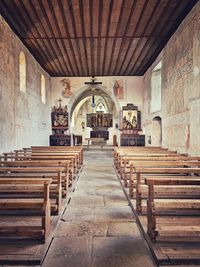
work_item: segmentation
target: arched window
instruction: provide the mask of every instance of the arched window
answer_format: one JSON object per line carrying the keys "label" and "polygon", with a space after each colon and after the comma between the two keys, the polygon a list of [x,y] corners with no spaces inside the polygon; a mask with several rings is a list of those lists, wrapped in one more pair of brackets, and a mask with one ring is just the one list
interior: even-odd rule
{"label": "arched window", "polygon": [[160,110],[161,110],[161,82],[162,82],[161,78],[162,62],[160,61],[153,70],[152,72],[151,81],[151,104],[150,109],[151,113],[156,112]]}
{"label": "arched window", "polygon": [[41,97],[42,103],[44,103],[45,105],[46,101],[46,93],[45,82],[45,78],[43,74],[41,76]]}
{"label": "arched window", "polygon": [[19,57],[19,81],[20,91],[25,92],[26,92],[26,60],[25,55],[23,51],[21,51]]}

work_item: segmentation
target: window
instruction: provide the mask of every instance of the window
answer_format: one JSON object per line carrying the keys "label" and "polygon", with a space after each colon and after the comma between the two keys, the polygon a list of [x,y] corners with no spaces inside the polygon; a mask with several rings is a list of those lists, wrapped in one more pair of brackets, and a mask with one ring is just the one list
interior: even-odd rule
{"label": "window", "polygon": [[25,92],[26,92],[26,60],[25,55],[23,51],[21,51],[19,57],[19,81],[20,91]]}
{"label": "window", "polygon": [[45,105],[46,101],[46,93],[45,82],[45,78],[43,74],[41,76],[41,97],[42,103],[44,103]]}
{"label": "window", "polygon": [[151,81],[151,102],[150,111],[151,113],[156,112],[160,110],[161,110],[161,76],[162,62],[159,62],[153,70],[152,72]]}

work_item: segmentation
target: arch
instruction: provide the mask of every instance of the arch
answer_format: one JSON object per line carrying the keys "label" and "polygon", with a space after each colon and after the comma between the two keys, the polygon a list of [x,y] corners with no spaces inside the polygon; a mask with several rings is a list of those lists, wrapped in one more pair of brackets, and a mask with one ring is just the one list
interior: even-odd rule
{"label": "arch", "polygon": [[20,91],[25,92],[26,92],[26,59],[25,55],[23,51],[21,51],[19,55],[19,83]]}
{"label": "arch", "polygon": [[162,146],[162,118],[159,116],[157,116],[152,119],[152,139],[151,137],[152,142],[152,146]]}
{"label": "arch", "polygon": [[43,74],[41,76],[41,97],[42,103],[46,104],[46,91],[45,78]]}
{"label": "arch", "polygon": [[[75,108],[80,101],[85,98],[91,95],[91,89],[86,86],[81,88],[76,92],[76,93],[70,100],[68,103],[68,111],[70,120],[71,122],[72,115]],[[119,118],[120,114],[120,106],[118,101],[112,92],[105,87],[101,85],[100,85],[96,87],[97,91],[96,93],[97,95],[99,94],[100,96],[100,92],[104,94],[104,96],[106,96],[110,98],[115,106],[118,119],[121,119]],[[106,100],[105,101],[106,103]]]}

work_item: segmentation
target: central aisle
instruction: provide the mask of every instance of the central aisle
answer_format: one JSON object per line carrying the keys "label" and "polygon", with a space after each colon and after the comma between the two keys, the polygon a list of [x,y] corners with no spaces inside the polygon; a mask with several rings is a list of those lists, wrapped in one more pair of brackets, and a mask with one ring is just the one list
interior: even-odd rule
{"label": "central aisle", "polygon": [[54,266],[59,267],[126,267],[148,267],[155,266],[152,260],[149,252],[137,226],[134,216],[117,178],[113,165],[112,151],[91,150],[84,152],[84,167],[76,186],[69,205],[63,215],[44,262],[43,266],[48,267]]}

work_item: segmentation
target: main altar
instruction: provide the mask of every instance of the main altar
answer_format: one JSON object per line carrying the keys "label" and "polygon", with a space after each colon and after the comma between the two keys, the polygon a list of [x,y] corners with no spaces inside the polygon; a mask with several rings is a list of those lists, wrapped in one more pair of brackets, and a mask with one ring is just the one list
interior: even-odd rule
{"label": "main altar", "polygon": [[105,140],[109,140],[109,135],[108,128],[113,126],[113,119],[112,114],[108,113],[104,113],[103,111],[96,111],[96,113],[93,113],[87,114],[87,127],[93,128],[92,129],[92,131],[90,131],[90,138],[104,138]]}

